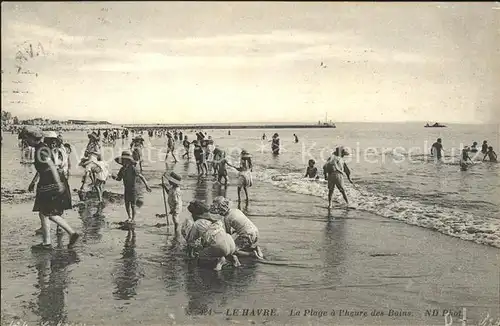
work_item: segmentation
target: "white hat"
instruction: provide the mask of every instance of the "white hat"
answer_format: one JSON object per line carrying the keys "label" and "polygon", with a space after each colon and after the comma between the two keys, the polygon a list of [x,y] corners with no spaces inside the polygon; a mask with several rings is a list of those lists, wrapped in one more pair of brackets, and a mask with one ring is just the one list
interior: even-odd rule
{"label": "white hat", "polygon": [[54,131],[48,131],[44,133],[44,138],[57,138],[58,136],[56,132]]}

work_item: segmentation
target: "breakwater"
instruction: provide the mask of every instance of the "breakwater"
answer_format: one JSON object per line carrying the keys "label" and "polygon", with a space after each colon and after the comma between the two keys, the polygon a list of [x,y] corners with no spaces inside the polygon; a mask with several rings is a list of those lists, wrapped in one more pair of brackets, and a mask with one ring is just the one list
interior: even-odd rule
{"label": "breakwater", "polygon": [[170,125],[164,124],[160,125],[142,124],[132,124],[130,125],[123,125],[124,128],[131,129],[190,129],[194,130],[219,129],[303,129],[310,128],[308,129],[323,128],[336,128],[335,124],[265,124],[255,125],[233,124],[218,125],[216,124],[212,125],[208,124],[188,125]]}

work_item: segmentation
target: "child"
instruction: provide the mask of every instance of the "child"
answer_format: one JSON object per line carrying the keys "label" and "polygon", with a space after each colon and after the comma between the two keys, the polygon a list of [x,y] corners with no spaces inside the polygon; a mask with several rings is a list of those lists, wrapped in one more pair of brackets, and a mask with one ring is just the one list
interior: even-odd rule
{"label": "child", "polygon": [[99,203],[104,203],[103,197],[104,185],[109,175],[109,172],[106,166],[105,162],[98,160],[97,156],[98,154],[94,152],[89,153],[89,158],[84,158],[80,164],[81,166],[85,168],[85,172],[83,177],[81,186],[80,191],[82,191],[89,175],[95,189],[97,191]]}
{"label": "child", "polygon": [[478,143],[477,142],[473,142],[472,147],[471,145],[470,152],[473,153],[477,153],[478,151],[477,147]]}
{"label": "child", "polygon": [[214,159],[213,166],[214,171],[213,176],[216,177],[217,177],[218,173],[218,162],[216,161],[220,161],[222,158],[222,152],[218,145],[216,145],[213,152],[213,161]]}
{"label": "child", "polygon": [[167,159],[170,152],[171,153],[174,159],[174,163],[177,163],[177,160],[174,153],[175,148],[175,144],[171,134],[170,132],[167,132],[167,152],[165,158],[165,163],[167,163]]}
{"label": "child", "polygon": [[167,199],[174,224],[176,234],[179,232],[178,228],[179,222],[178,217],[181,211],[182,207],[182,202],[181,191],[180,186],[182,182],[182,177],[175,173],[176,172],[172,172],[166,177],[169,182],[170,187],[164,186],[165,191],[168,193],[168,199]]}
{"label": "child", "polygon": [[199,141],[195,140],[197,141],[192,142],[194,143],[194,154],[197,166],[198,174],[198,175],[202,175],[204,170],[205,170],[205,156],[202,148],[200,145]]}
{"label": "child", "polygon": [[467,169],[467,164],[469,160],[472,164],[473,163],[471,159],[468,155],[469,148],[467,147],[469,146],[465,146],[462,150],[462,153],[460,161],[460,166],[462,171],[466,171]]}
{"label": "child", "polygon": [[183,147],[184,145],[185,152],[182,157],[183,158],[187,157],[188,161],[190,159],[189,152],[190,143],[188,139],[188,136],[185,136],[183,142]]}
{"label": "child", "polygon": [[222,150],[220,155],[221,159],[219,160],[214,162],[216,167],[217,173],[217,182],[220,183],[223,177],[225,181],[223,184],[227,186],[228,181],[227,176],[228,175],[226,166],[229,164],[226,158],[225,157],[225,152],[223,151]]}
{"label": "child", "polygon": [[306,170],[306,173],[305,178],[310,178],[319,179],[318,171],[316,167],[313,165],[315,165],[315,161],[312,159],[311,158],[308,162],[308,166]]}
{"label": "child", "polygon": [[487,140],[484,140],[481,148],[481,152],[482,154],[486,154],[488,150],[488,147]]}
{"label": "child", "polygon": [[215,146],[211,136],[208,137],[208,138],[206,150],[207,171],[207,173],[212,173],[212,172],[214,169],[214,152]]}
{"label": "child", "polygon": [[493,147],[489,145],[488,150],[485,154],[485,155],[483,159],[484,162],[487,156],[488,156],[490,162],[497,162],[497,154],[493,151]]}
{"label": "child", "polygon": [[236,167],[228,163],[225,164],[232,167],[239,171],[238,188],[237,186],[238,194],[238,202],[241,203],[241,199],[240,194],[242,188],[245,192],[246,200],[247,204],[249,199],[248,194],[247,188],[252,186],[253,182],[251,172],[253,171],[253,167],[251,159],[251,155],[245,150],[242,150],[241,155],[240,163],[240,167]]}
{"label": "child", "polygon": [[344,187],[343,178],[344,174],[352,184],[350,176],[350,171],[343,159],[344,156],[348,155],[347,151],[341,146],[336,148],[333,154],[327,161],[323,168],[325,178],[328,182],[328,209],[331,209],[332,205],[332,198],[335,188],[339,189],[348,207],[349,203]]}
{"label": "child", "polygon": [[130,149],[132,150],[132,157],[135,162],[140,164],[139,165],[141,174],[143,172],[142,161],[142,151],[144,147],[144,140],[141,135],[137,135],[132,141],[130,145]]}
{"label": "child", "polygon": [[69,143],[65,143],[63,146],[66,152],[67,156],[67,178],[69,179],[71,169],[72,165],[71,162],[70,155],[72,152],[71,146]]}
{"label": "child", "polygon": [[137,191],[136,178],[139,178],[144,184],[148,192],[152,191],[143,175],[139,173],[136,167],[136,161],[132,157],[129,151],[123,151],[120,157],[114,158],[117,163],[123,165],[119,171],[117,176],[113,175],[112,178],[118,181],[123,180],[124,187],[124,191],[125,207],[127,212],[128,218],[127,223],[133,224],[135,219],[135,210],[137,198]]}

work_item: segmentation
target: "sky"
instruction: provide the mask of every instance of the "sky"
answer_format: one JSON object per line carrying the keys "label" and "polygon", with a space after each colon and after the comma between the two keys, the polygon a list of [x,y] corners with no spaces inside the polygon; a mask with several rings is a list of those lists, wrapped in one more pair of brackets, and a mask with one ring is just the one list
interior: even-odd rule
{"label": "sky", "polygon": [[152,123],[315,122],[327,118],[334,121],[385,122],[420,121],[458,123],[500,122],[500,4],[496,2],[465,3],[415,2],[160,2],[37,2],[1,2],[1,20],[2,108],[22,118],[43,116],[47,118],[107,120],[113,123]]}

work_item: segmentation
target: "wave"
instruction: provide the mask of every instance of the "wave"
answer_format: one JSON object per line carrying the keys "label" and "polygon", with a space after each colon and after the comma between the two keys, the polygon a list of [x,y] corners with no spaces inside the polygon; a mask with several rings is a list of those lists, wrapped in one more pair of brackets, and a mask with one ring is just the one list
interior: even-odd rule
{"label": "wave", "polygon": [[[360,182],[356,188],[346,184],[346,192],[351,201],[357,204],[358,210],[366,211],[381,216],[405,222],[405,223],[422,227],[437,231],[441,233],[462,239],[500,248],[500,220],[483,217],[448,207],[443,207],[435,203],[427,204],[420,202],[416,198],[395,196],[367,191]],[[305,179],[300,173],[287,173],[274,169],[256,170],[255,176],[257,180],[263,181],[291,192],[319,197],[327,200],[328,192],[325,180],[317,180]],[[334,191],[333,201],[344,202],[339,192]]]}

